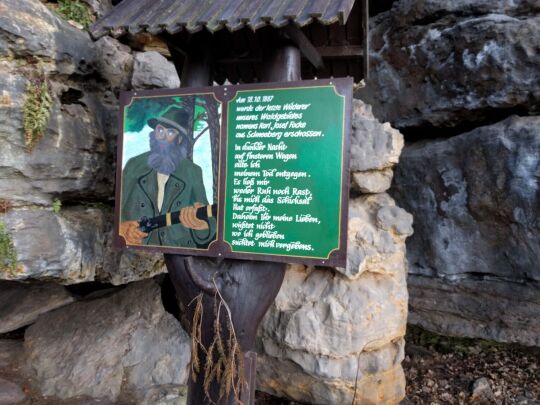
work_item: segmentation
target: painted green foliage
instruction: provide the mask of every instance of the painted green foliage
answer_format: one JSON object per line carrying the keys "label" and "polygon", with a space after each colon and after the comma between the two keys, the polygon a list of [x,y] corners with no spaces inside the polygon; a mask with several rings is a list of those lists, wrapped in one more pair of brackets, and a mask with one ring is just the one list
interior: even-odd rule
{"label": "painted green foliage", "polygon": [[[127,109],[126,119],[124,127],[126,132],[137,132],[141,131],[149,119],[162,115],[168,109],[175,105],[179,106],[188,110],[188,103],[194,101],[189,97],[183,97],[175,96],[173,97],[162,97],[135,99]],[[194,114],[195,121],[193,126],[196,132],[206,125],[204,123],[206,111],[204,107],[204,100],[196,98]]]}
{"label": "painted green foliage", "polygon": [[4,223],[0,221],[0,271],[5,272],[12,274],[16,273],[18,268],[17,257],[16,251],[10,234],[8,232]]}

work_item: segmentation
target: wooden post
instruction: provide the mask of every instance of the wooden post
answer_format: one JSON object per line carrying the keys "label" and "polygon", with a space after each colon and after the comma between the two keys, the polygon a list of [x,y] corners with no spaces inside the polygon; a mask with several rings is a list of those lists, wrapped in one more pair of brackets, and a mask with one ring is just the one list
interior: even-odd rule
{"label": "wooden post", "polygon": [[369,0],[362,0],[362,23],[363,45],[363,76],[365,83],[369,78],[369,18]]}
{"label": "wooden post", "polygon": [[[184,327],[190,332],[194,313],[193,300],[203,292],[202,344],[206,347],[210,345],[214,335],[214,308],[217,288],[230,309],[235,332],[244,358],[246,385],[241,393],[241,398],[245,405],[254,405],[256,354],[253,350],[258,326],[279,291],[284,277],[286,265],[281,263],[187,257],[181,255],[165,254],[166,265],[180,303]],[[204,34],[194,37],[183,66],[181,87],[209,85],[212,81],[211,35]],[[300,79],[300,51],[289,43],[278,45],[266,62],[267,68],[262,81],[291,81]],[[222,405],[232,405],[236,403],[232,394],[217,401],[220,387],[215,382],[209,387],[210,398],[205,394],[203,386],[204,371],[198,373],[196,381],[189,379],[187,405],[199,405],[215,403]],[[204,368],[205,354],[200,349],[198,355]]]}

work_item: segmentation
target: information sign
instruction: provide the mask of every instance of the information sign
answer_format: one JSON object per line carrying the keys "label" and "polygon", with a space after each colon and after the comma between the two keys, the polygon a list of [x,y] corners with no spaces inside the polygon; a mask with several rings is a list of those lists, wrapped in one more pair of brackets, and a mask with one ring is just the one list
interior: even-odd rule
{"label": "information sign", "polygon": [[352,90],[352,78],[284,83],[272,83],[187,89],[126,92],[121,95],[121,128],[118,156],[115,242],[117,246],[170,253],[339,266],[344,266],[346,259],[346,231],[349,181],[348,156]]}

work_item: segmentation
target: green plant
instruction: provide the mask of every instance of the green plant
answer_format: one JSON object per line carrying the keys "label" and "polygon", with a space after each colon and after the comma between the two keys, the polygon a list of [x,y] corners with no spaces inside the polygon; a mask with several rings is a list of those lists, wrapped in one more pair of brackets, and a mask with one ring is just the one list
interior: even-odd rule
{"label": "green plant", "polygon": [[58,6],[57,10],[60,15],[67,20],[71,20],[81,25],[86,29],[91,25],[94,19],[91,11],[88,5],[77,0],[58,0]]}
{"label": "green plant", "polygon": [[17,256],[16,252],[11,236],[8,232],[4,223],[0,221],[0,272],[6,272],[13,276],[18,272],[19,266],[17,262]]}
{"label": "green plant", "polygon": [[50,87],[44,73],[40,77],[30,80],[26,88],[25,99],[23,109],[23,126],[25,133],[25,145],[28,152],[31,152],[37,143],[43,136],[48,124],[52,107],[52,97],[50,93]]}
{"label": "green plant", "polygon": [[54,213],[58,214],[60,211],[62,205],[61,201],[57,198],[54,198],[52,204],[52,209]]}

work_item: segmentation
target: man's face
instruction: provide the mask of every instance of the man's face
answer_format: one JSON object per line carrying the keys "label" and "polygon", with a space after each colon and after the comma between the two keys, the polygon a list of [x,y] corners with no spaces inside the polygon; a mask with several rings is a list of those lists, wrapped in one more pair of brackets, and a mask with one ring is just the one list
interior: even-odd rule
{"label": "man's face", "polygon": [[153,131],[150,134],[150,146],[149,165],[160,173],[169,174],[175,171],[178,164],[182,159],[186,157],[186,151],[181,144],[183,139],[177,129],[166,126],[162,124],[157,124]]}
{"label": "man's face", "polygon": [[172,143],[177,141],[178,138],[178,144],[179,143],[183,140],[178,136],[180,135],[178,130],[174,128],[168,128],[160,124],[157,124],[154,131],[155,131],[155,135],[156,139],[160,141],[165,141]]}

